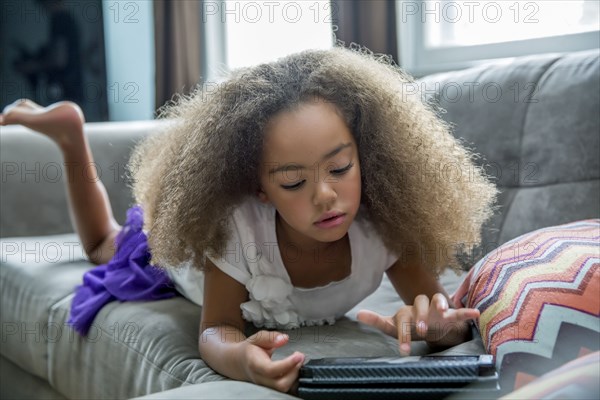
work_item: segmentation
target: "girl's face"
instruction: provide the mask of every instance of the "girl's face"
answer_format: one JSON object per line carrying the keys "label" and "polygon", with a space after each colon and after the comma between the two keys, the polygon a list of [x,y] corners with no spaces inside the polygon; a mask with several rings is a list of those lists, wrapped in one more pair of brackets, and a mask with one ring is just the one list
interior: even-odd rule
{"label": "girl's face", "polygon": [[298,241],[298,245],[315,245],[319,242],[333,242],[345,236],[358,211],[361,195],[361,176],[357,147],[353,137],[334,104],[321,100],[315,100],[301,104],[295,109],[277,114],[269,122],[265,135],[260,173],[261,190],[258,196],[263,203],[271,203],[278,211],[283,228],[290,239]]}

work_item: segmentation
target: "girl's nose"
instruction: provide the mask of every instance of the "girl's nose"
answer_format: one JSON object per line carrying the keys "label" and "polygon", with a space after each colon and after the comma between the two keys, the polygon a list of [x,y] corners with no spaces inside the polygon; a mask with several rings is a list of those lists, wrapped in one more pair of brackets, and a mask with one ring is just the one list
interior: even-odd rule
{"label": "girl's nose", "polygon": [[331,184],[324,181],[318,181],[315,186],[314,201],[313,201],[315,205],[327,204],[331,203],[337,199],[337,194]]}

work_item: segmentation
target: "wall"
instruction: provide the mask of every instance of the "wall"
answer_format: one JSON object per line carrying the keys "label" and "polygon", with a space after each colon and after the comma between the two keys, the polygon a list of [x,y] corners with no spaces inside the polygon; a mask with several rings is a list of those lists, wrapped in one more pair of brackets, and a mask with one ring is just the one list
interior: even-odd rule
{"label": "wall", "polygon": [[140,120],[154,118],[155,87],[154,80],[154,36],[152,2],[142,0],[140,1],[103,1],[103,10],[107,75],[107,96],[109,112],[109,119],[113,121]]}

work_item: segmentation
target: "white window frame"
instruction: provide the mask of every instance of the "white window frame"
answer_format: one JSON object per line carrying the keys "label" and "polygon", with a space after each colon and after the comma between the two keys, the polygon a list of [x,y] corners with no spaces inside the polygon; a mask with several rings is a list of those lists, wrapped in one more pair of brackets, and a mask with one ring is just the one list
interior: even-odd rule
{"label": "white window frame", "polygon": [[412,3],[411,7],[421,7],[417,10],[425,9],[425,0],[396,0],[396,15],[400,65],[407,71],[416,77],[421,77],[429,74],[467,68],[494,59],[499,59],[545,53],[568,52],[600,48],[600,35],[598,31],[524,40],[469,46],[456,46],[426,49],[424,33],[425,24],[421,20],[423,16],[419,13],[405,13],[407,7],[401,3]]}

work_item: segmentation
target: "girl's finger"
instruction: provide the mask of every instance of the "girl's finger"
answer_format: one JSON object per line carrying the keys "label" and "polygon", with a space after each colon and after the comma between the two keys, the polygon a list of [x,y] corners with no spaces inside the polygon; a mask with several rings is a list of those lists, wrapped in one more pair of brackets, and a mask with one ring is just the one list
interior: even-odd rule
{"label": "girl's finger", "polygon": [[480,314],[480,311],[476,309],[470,308],[462,308],[460,309],[452,310],[450,311],[454,311],[454,313],[453,317],[455,321],[462,321],[479,318]]}
{"label": "girl's finger", "polygon": [[295,352],[289,356],[284,359],[276,361],[271,361],[269,365],[265,369],[264,375],[269,378],[277,380],[295,370],[297,366],[302,364],[304,361],[305,355],[299,352]]}
{"label": "girl's finger", "polygon": [[248,369],[251,374],[253,382],[260,384],[264,382],[264,378],[268,375],[269,368],[272,361],[271,360],[270,355],[267,354],[265,350],[257,346],[252,345],[248,345],[249,350],[247,355]]}
{"label": "girl's finger", "polygon": [[266,350],[272,350],[276,348],[280,347],[286,344],[289,340],[289,336],[276,331],[271,331],[261,330],[253,335],[246,339],[252,344],[262,348]]}
{"label": "girl's finger", "polygon": [[361,322],[374,327],[391,336],[396,337],[398,331],[391,317],[386,317],[372,311],[366,310],[360,310],[357,315],[357,319]]}
{"label": "girl's finger", "polygon": [[303,361],[297,364],[284,375],[275,381],[276,388],[282,392],[286,393],[290,391],[298,382],[299,371],[302,365],[303,365]]}
{"label": "girl's finger", "polygon": [[[406,356],[410,355],[411,330],[412,320],[412,312],[407,307],[396,314],[395,319],[396,317],[397,335],[399,344],[399,348],[400,354]],[[406,312],[402,311],[406,310]]]}
{"label": "girl's finger", "polygon": [[443,315],[443,319],[444,320],[440,321],[442,330],[446,329],[447,324],[451,324],[479,318],[480,314],[479,310],[475,309],[463,308],[461,309],[450,309],[446,311]]}
{"label": "girl's finger", "polygon": [[436,293],[432,298],[431,304],[433,309],[437,311],[441,314],[450,308],[449,307],[447,297],[440,293]]}
{"label": "girl's finger", "polygon": [[428,327],[427,320],[428,322],[429,309],[430,305],[429,298],[425,295],[421,294],[416,297],[414,301],[413,312],[413,318],[415,325],[417,334],[423,338],[427,333]]}

